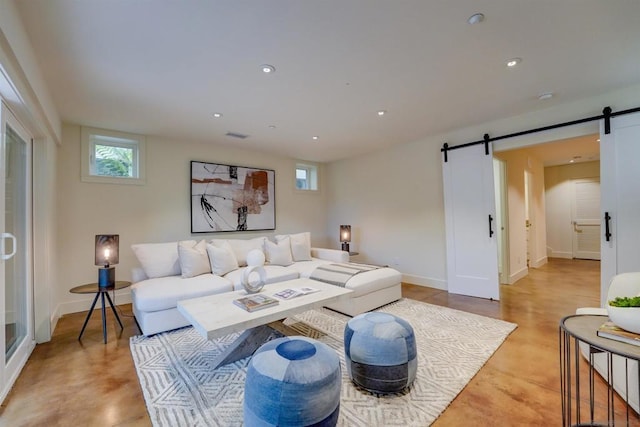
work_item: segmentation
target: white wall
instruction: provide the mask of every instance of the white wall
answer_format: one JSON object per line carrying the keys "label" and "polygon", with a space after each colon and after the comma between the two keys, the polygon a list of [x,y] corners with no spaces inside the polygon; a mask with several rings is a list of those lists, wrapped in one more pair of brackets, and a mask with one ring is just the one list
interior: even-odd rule
{"label": "white wall", "polygon": [[[69,289],[80,284],[96,282],[98,269],[94,265],[94,235],[112,233],[120,235],[120,262],[116,267],[117,280],[130,280],[130,270],[138,264],[130,247],[132,243],[174,241],[184,239],[209,239],[216,237],[250,238],[255,236],[304,231],[311,231],[313,245],[323,246],[330,240],[326,233],[326,191],[323,184],[324,168],[320,164],[321,192],[314,194],[294,190],[295,160],[267,154],[217,146],[204,142],[187,142],[148,136],[146,140],[146,186],[86,183],[80,181],[80,126],[63,124],[63,142],[58,158],[58,231],[60,238],[57,245],[58,257],[57,293],[59,302],[54,315],[89,309],[91,296],[70,294]],[[276,181],[276,228],[275,232],[200,234],[190,235],[190,160],[196,160],[274,169]],[[128,290],[118,297],[118,302],[130,301]]]}
{"label": "white wall", "polygon": [[338,232],[340,224],[350,224],[352,228],[352,240],[351,249],[360,253],[358,261],[392,265],[402,272],[404,281],[443,288],[445,275],[444,226],[442,179],[439,151],[439,140],[407,144],[359,158],[329,164],[327,176],[330,191],[327,230],[334,235],[333,247],[338,247]]}
{"label": "white wall", "polygon": [[[640,98],[640,85],[567,104],[557,105],[528,114],[452,131],[446,134],[426,138],[356,158],[339,161],[328,165],[329,195],[327,234],[337,236],[338,224],[352,224],[355,239],[352,248],[362,254],[359,259],[370,262],[393,265],[402,272],[404,281],[446,289],[444,214],[442,186],[441,147],[444,142],[454,145],[480,140],[485,133],[496,136],[600,114],[604,106],[610,106],[616,111],[637,106]],[[497,151],[599,132],[597,121],[580,125],[504,140],[493,145]]]}
{"label": "white wall", "polygon": [[572,241],[573,237],[572,210],[572,201],[574,197],[573,180],[587,178],[600,177],[600,161],[593,161],[567,165],[549,167],[545,168],[545,186],[547,229],[547,243],[549,256],[559,258],[573,258]]}

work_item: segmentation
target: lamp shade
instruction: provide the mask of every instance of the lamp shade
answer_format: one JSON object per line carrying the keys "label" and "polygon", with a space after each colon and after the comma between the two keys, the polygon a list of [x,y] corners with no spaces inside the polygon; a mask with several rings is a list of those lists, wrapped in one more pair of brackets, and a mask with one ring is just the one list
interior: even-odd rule
{"label": "lamp shade", "polygon": [[340,242],[350,242],[351,240],[351,226],[349,225],[340,225]]}
{"label": "lamp shade", "polygon": [[119,235],[95,235],[95,265],[107,266],[119,263]]}

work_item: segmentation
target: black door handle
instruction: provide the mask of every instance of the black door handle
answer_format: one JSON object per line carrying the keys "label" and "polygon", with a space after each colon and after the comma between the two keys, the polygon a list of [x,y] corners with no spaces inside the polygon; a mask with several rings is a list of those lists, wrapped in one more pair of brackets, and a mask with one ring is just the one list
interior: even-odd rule
{"label": "black door handle", "polygon": [[608,212],[605,212],[605,218],[604,216],[605,224],[605,239],[607,242],[611,240],[610,239],[612,235],[610,231],[610,223],[611,217]]}
{"label": "black door handle", "polygon": [[494,232],[492,229],[492,223],[493,219],[491,215],[489,213],[488,217],[489,225],[489,237],[491,238],[493,236]]}

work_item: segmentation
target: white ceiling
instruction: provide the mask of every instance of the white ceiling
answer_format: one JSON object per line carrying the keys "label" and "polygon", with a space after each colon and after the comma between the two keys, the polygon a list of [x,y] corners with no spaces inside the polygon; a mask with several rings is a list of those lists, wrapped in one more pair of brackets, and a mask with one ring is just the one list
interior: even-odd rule
{"label": "white ceiling", "polygon": [[[640,0],[394,0],[254,0],[232,1],[208,0],[83,0],[17,0],[17,4],[56,105],[63,121],[123,131],[264,150],[305,160],[330,161],[496,119],[513,116],[640,83]],[[484,23],[468,25],[467,18],[477,11],[486,14]],[[520,56],[522,63],[512,70],[505,66],[506,59]],[[263,75],[259,65],[267,63],[277,68],[275,74]],[[244,140],[224,136],[228,131],[250,135]],[[553,90],[555,97],[541,102],[538,95]],[[376,114],[381,108],[389,112],[381,118]],[[212,117],[214,111],[224,114],[219,120]]]}

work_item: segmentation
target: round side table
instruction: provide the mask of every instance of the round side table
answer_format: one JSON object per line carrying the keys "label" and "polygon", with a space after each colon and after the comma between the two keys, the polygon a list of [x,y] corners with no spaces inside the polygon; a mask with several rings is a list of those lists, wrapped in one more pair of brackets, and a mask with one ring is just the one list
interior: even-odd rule
{"label": "round side table", "polygon": [[[600,326],[608,320],[608,316],[592,315],[571,315],[562,319],[559,326],[560,362],[560,384],[563,426],[610,426],[622,424],[626,421],[628,427],[637,418],[629,400],[622,397],[640,392],[640,376],[631,373],[630,363],[640,363],[640,346],[598,336],[597,332]],[[594,382],[596,356],[602,361],[603,377],[607,390],[606,403],[606,422],[596,422],[593,418],[603,418],[605,414],[597,411]],[[581,387],[580,362],[581,344],[585,344],[584,348],[588,361],[588,387]],[[624,403],[623,419],[614,419],[617,412],[614,408],[614,392],[618,392]],[[589,402],[588,411],[581,411],[581,403]],[[582,398],[580,392],[587,388],[590,396]],[[618,371],[622,372],[622,377],[615,377]]]}
{"label": "round side table", "polygon": [[69,290],[69,292],[77,294],[89,294],[94,293],[96,294],[83,325],[78,340],[81,340],[82,336],[99,297],[101,297],[102,318],[102,322],[104,343],[107,344],[106,314],[105,307],[105,295],[107,299],[115,317],[120,325],[121,329],[123,329],[122,323],[116,311],[108,292],[126,288],[130,286],[132,282],[126,281],[116,281],[115,286],[100,287],[97,283],[93,283],[77,286]]}

